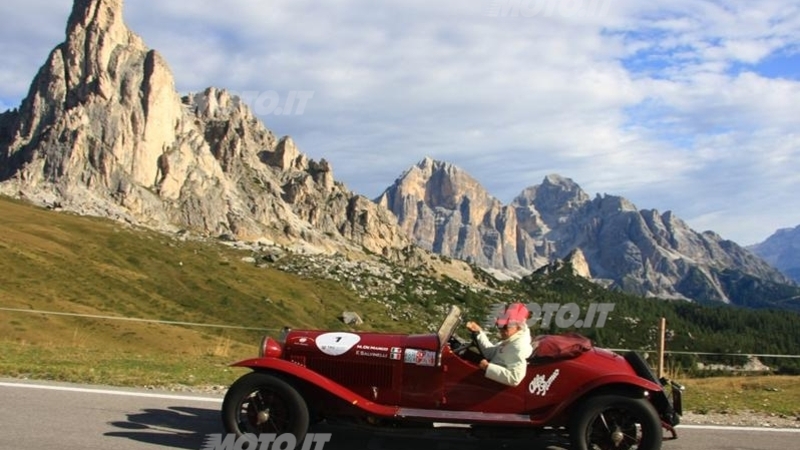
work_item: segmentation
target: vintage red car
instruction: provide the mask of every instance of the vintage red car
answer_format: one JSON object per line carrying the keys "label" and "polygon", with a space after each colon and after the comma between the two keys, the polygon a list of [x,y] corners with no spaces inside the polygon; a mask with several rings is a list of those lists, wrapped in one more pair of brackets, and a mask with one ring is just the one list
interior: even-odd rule
{"label": "vintage red car", "polygon": [[[477,364],[481,358],[472,344],[457,337],[455,332],[461,323],[461,309],[453,306],[437,333],[417,335],[337,332],[286,329],[278,339],[264,337],[259,356],[233,365],[253,369],[231,385],[223,401],[222,416],[226,431],[238,434],[293,433],[300,443],[310,424],[328,418],[354,418],[374,424],[430,424],[438,422],[497,427],[533,428],[568,434],[573,449],[661,449],[665,428],[674,437],[681,412],[681,387],[675,383],[659,380],[641,357],[633,352],[623,355],[591,346],[590,342],[578,336],[540,336],[538,348],[530,359],[525,380],[514,388],[487,379]],[[578,349],[559,356],[558,351],[571,346]]]}

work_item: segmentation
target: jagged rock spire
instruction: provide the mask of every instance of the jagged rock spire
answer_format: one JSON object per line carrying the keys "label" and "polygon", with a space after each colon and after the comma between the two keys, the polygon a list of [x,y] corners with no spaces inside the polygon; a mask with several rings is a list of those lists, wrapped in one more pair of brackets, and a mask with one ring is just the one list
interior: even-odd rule
{"label": "jagged rock spire", "polygon": [[109,30],[114,27],[124,27],[122,18],[123,6],[123,0],[74,0],[72,9],[67,24],[67,35],[71,34],[78,28],[87,28],[92,25],[105,30]]}
{"label": "jagged rock spire", "polygon": [[119,52],[139,53],[148,51],[141,39],[129,30],[123,20],[123,0],[75,0],[67,25],[66,38],[62,51],[66,70],[66,80],[68,91],[73,97],[69,98],[69,102],[86,101],[89,94],[98,94],[107,100],[112,97],[115,78],[125,74],[118,72]]}
{"label": "jagged rock spire", "polygon": [[157,181],[159,157],[176,141],[176,129],[183,116],[180,100],[175,90],[171,71],[158,53],[147,48],[141,39],[129,30],[123,22],[123,2],[119,0],[76,0],[68,22],[66,40],[52,51],[45,65],[40,69],[19,112],[18,125],[13,131],[12,142],[4,153],[9,161],[4,172],[7,177],[10,170],[24,166],[23,179],[35,184],[44,181],[68,184],[77,182],[117,189],[123,179],[144,186],[153,186]]}
{"label": "jagged rock spire", "polygon": [[76,0],[67,24],[65,41],[57,46],[37,75],[19,111],[0,114],[0,192],[29,199],[42,204],[57,204],[76,212],[115,218],[164,230],[189,229],[211,235],[231,235],[246,239],[266,238],[286,244],[302,239],[328,251],[350,246],[390,256],[409,244],[392,215],[335,183],[329,163],[309,161],[288,137],[279,142],[242,101],[215,87],[181,98],[176,91],[173,75],[164,59],[123,23],[123,0]]}

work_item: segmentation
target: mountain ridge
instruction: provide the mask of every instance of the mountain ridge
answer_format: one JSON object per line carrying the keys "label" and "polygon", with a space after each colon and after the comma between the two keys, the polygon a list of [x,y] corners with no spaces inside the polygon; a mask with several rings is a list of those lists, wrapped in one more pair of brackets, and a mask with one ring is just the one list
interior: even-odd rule
{"label": "mountain ridge", "polygon": [[397,257],[409,240],[398,230],[394,216],[335,180],[328,161],[314,161],[302,154],[290,137],[277,138],[239,99],[216,87],[181,97],[175,90],[174,78],[165,60],[124,24],[122,0],[75,0],[68,22],[65,41],[55,47],[34,79],[19,108],[0,114],[0,193],[80,213],[108,217],[169,232],[186,229],[206,235],[228,235],[243,239],[267,238],[281,244],[307,243],[321,252],[360,252],[364,249],[380,255]]}
{"label": "mountain ridge", "polygon": [[[741,278],[724,274],[732,272],[779,284],[791,284],[790,280],[767,263],[732,241],[725,240],[712,231],[696,232],[671,211],[660,213],[654,209],[639,209],[626,198],[607,194],[591,197],[572,179],[556,174],[547,175],[540,184],[527,187],[507,206],[494,197],[469,174],[450,163],[426,158],[407,170],[374,201],[392,210],[415,243],[434,252],[471,261],[518,275],[531,272],[554,260],[562,260],[576,250],[580,250],[588,263],[592,278],[610,287],[645,296],[740,304],[748,301],[739,296],[732,280]],[[459,185],[458,180],[468,180]]]}
{"label": "mountain ridge", "polygon": [[796,282],[800,284],[800,225],[793,228],[785,228],[779,229],[762,242],[746,247],[751,251],[764,259]]}

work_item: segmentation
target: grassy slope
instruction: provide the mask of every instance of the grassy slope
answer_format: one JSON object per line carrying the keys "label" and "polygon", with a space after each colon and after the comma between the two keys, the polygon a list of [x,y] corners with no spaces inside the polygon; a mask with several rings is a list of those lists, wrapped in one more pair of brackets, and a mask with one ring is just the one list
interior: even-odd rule
{"label": "grassy slope", "polygon": [[701,414],[713,412],[722,413],[733,413],[745,410],[781,414],[800,418],[800,376],[750,376],[748,377],[718,377],[686,380],[685,405],[686,410]]}
{"label": "grassy slope", "polygon": [[[362,329],[397,330],[411,325],[388,320],[381,305],[366,302],[333,281],[310,280],[277,270],[259,268],[240,260],[249,254],[212,243],[182,241],[150,231],[123,227],[108,221],[43,210],[0,197],[0,303],[1,307],[232,325],[264,328],[273,333],[282,326],[347,329],[337,316],[344,310],[358,310],[367,323]],[[206,382],[227,382],[231,378],[218,368],[234,360],[253,355],[262,332],[135,323],[0,311],[0,373],[86,381],[104,381],[117,384],[192,383],[204,376]]]}

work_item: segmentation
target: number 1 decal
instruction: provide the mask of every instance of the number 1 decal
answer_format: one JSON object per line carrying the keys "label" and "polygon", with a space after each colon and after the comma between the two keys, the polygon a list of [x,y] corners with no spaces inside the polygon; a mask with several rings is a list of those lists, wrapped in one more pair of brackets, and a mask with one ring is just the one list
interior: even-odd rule
{"label": "number 1 decal", "polygon": [[338,332],[332,333],[325,333],[318,336],[315,340],[315,342],[320,351],[328,355],[335,356],[341,355],[347,352],[357,344],[360,340],[360,336],[354,333]]}

